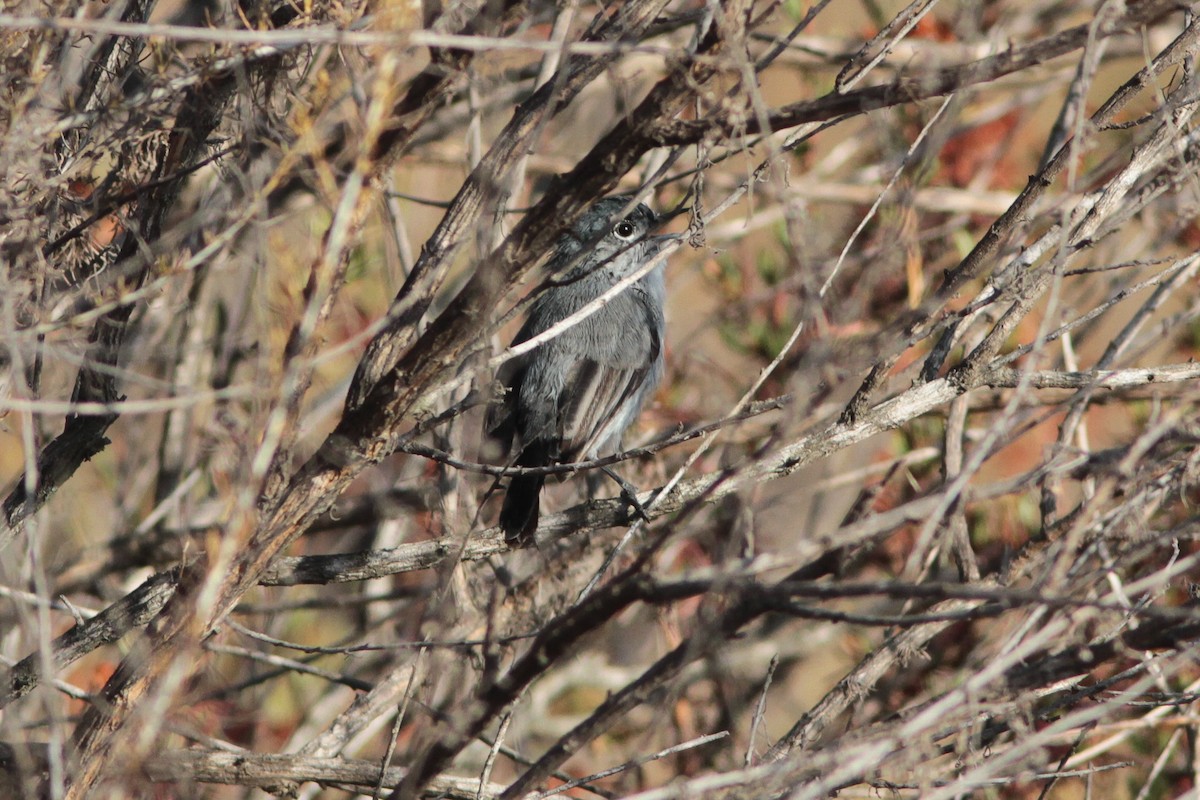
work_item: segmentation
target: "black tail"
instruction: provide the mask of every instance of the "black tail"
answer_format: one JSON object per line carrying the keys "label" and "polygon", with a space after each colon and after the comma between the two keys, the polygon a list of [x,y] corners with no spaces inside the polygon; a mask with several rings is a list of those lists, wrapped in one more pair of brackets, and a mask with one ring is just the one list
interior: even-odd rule
{"label": "black tail", "polygon": [[539,513],[539,497],[544,481],[544,476],[519,476],[514,478],[507,490],[500,517],[500,524],[505,533],[506,540],[513,544],[525,544],[531,541],[538,525]]}
{"label": "black tail", "polygon": [[[499,520],[507,541],[511,544],[526,544],[532,541],[539,521],[540,493],[545,481],[545,475],[526,475],[513,477],[506,492]],[[545,466],[549,463],[547,448],[536,443],[532,443],[523,449],[517,460],[515,465],[521,467],[534,467]]]}

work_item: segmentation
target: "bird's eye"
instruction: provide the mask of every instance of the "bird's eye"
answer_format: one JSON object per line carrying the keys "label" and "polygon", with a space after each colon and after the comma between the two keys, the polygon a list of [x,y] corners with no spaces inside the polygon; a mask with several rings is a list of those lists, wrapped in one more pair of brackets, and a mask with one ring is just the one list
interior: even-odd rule
{"label": "bird's eye", "polygon": [[623,240],[629,240],[636,234],[636,226],[627,220],[622,220],[615,225],[612,232],[619,238]]}

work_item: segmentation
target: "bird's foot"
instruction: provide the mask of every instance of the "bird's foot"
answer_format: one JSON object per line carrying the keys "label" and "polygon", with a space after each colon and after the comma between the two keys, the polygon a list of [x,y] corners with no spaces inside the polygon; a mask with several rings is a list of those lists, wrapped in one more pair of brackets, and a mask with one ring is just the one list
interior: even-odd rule
{"label": "bird's foot", "polygon": [[602,470],[620,486],[621,490],[620,496],[628,505],[634,514],[644,522],[649,523],[650,519],[646,510],[640,501],[638,500],[636,488],[618,475],[614,471],[607,467],[601,467]]}

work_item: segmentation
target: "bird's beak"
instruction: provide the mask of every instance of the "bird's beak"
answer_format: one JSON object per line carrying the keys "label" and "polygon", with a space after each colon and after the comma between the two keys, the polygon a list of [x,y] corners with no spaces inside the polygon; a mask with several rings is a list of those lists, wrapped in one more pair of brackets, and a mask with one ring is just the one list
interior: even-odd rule
{"label": "bird's beak", "polygon": [[653,257],[661,252],[671,243],[683,239],[682,235],[673,233],[653,236],[647,239],[649,253],[649,257]]}

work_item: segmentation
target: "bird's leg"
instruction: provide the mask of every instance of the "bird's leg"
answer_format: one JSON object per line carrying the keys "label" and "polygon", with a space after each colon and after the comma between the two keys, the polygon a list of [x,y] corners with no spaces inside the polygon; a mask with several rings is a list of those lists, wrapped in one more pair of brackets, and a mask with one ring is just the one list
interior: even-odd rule
{"label": "bird's leg", "polygon": [[648,523],[650,520],[646,511],[638,499],[636,489],[628,482],[622,478],[608,466],[601,466],[600,469],[621,487],[621,496],[628,504],[636,515],[644,521]]}

